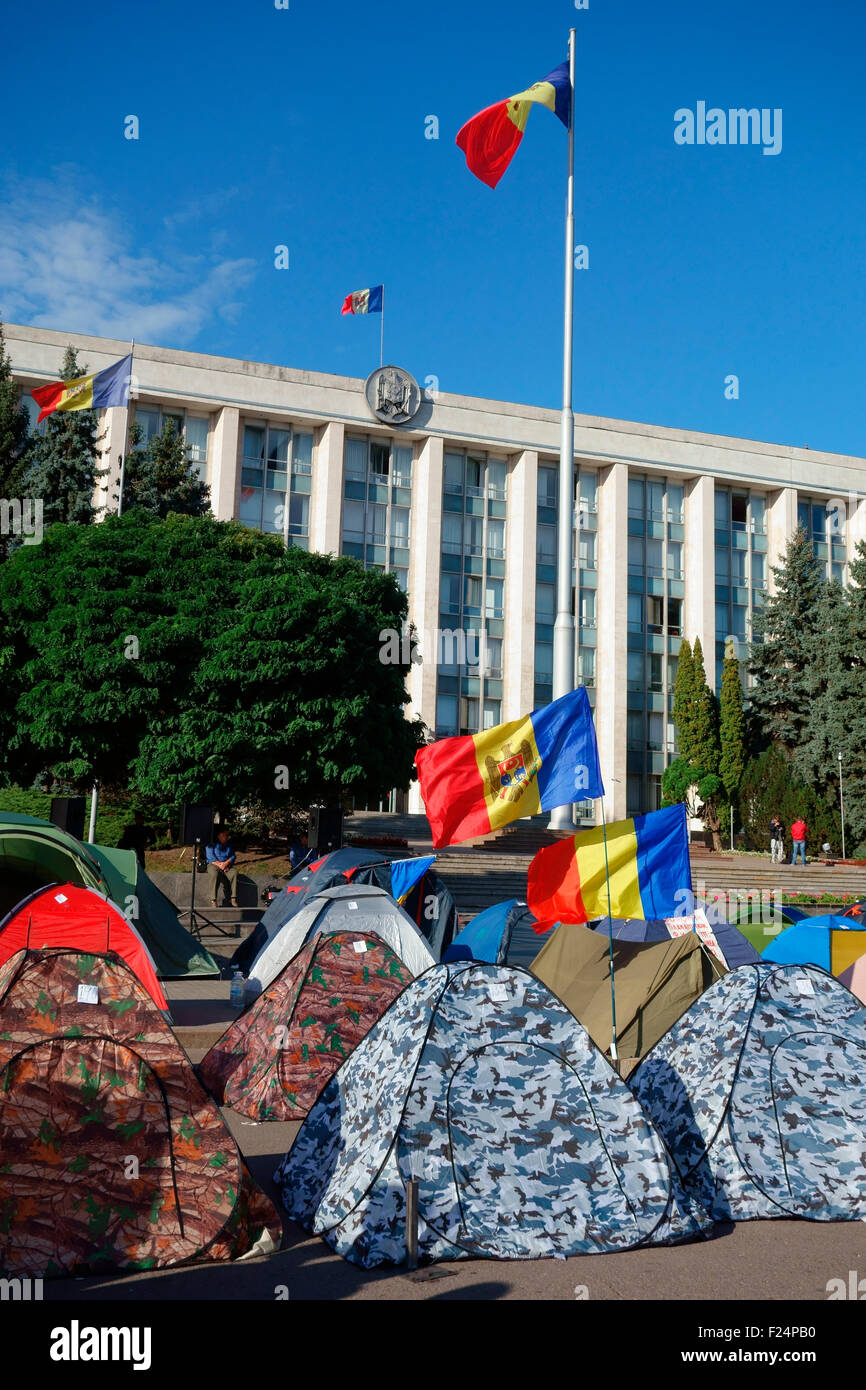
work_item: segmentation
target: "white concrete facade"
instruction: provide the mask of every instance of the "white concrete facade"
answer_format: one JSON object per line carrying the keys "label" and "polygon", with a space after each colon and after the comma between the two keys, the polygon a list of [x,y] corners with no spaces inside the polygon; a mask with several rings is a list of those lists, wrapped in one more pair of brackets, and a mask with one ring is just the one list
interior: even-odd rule
{"label": "white concrete facade", "polygon": [[[143,410],[194,417],[207,439],[206,476],[216,517],[237,517],[250,487],[243,481],[250,459],[246,431],[253,427],[301,441],[312,453],[312,466],[266,464],[291,500],[286,474],[309,474],[296,498],[294,542],[327,553],[364,553],[366,562],[400,570],[424,660],[409,673],[410,711],[434,729],[512,720],[536,705],[546,689],[548,587],[552,568],[540,538],[554,511],[540,494],[540,472],[557,464],[560,419],[556,410],[443,393],[423,402],[408,426],[386,428],[370,413],[360,379],[136,344],[131,418]],[[584,415],[575,418],[575,466],[597,484],[597,528],[593,554],[575,581],[579,633],[591,684],[610,818],[650,809],[660,770],[672,752],[668,722],[672,661],[680,637],[701,638],[710,674],[728,611],[739,622],[766,589],[805,503],[844,510],[848,525],[815,541],[836,573],[866,532],[866,459]],[[87,371],[99,371],[129,351],[124,341],[10,324],[4,328],[14,373],[24,390],[58,378],[64,348],[72,343]],[[428,649],[448,617],[485,628],[499,657],[485,676],[440,668]],[[127,411],[105,411],[100,506],[116,507],[118,463],[127,436]],[[411,450],[411,502],[405,463],[399,476],[393,460],[400,445]],[[347,501],[365,528],[359,544],[349,542]],[[507,462],[505,496],[487,480]],[[662,511],[650,499],[654,479],[665,489]],[[460,456],[465,460],[464,483],[453,483]],[[370,479],[357,470],[366,448]],[[645,701],[641,705],[641,670],[648,672]],[[346,470],[352,448],[354,474]]]}

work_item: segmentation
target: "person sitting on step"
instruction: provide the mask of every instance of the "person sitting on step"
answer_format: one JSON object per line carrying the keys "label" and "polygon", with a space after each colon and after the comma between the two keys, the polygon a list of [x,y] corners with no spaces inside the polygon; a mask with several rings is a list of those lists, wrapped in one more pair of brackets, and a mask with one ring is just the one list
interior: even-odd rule
{"label": "person sitting on step", "polygon": [[206,846],[207,871],[211,889],[211,907],[218,907],[217,897],[220,881],[227,882],[232,906],[237,906],[237,885],[238,869],[236,863],[236,854],[227,829],[222,828],[217,832],[216,843]]}

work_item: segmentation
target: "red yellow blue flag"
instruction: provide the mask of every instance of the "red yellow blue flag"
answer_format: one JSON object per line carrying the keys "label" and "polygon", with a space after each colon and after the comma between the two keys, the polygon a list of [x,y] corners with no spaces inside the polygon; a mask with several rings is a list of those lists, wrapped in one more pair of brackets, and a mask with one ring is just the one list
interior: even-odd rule
{"label": "red yellow blue flag", "polygon": [[467,121],[458,133],[456,143],[464,153],[469,170],[492,188],[499,182],[521,141],[532,104],[541,104],[549,108],[568,129],[571,117],[571,86],[569,64],[566,60],[543,79],[525,90],[485,109]]}
{"label": "red yellow blue flag", "polygon": [[686,808],[682,803],[606,826],[607,857],[601,825],[578,833],[539,851],[528,868],[527,905],[538,921],[537,932],[545,931],[558,922],[580,924],[608,914],[607,868],[610,881],[610,913],[615,918],[659,919],[676,916],[681,909],[683,890],[692,891]]}
{"label": "red yellow blue flag", "polygon": [[418,750],[415,760],[421,791],[436,848],[486,834],[518,818],[604,794],[591,709],[585,687],[581,687],[522,718],[476,734],[443,739]]}
{"label": "red yellow blue flag", "polygon": [[342,316],[355,314],[382,313],[383,307],[384,285],[379,285],[349,294],[344,300],[341,311]]}
{"label": "red yellow blue flag", "polygon": [[120,406],[128,404],[131,374],[132,353],[97,373],[70,380],[52,383],[33,389],[30,394],[41,408],[37,423],[56,411],[72,411]]}

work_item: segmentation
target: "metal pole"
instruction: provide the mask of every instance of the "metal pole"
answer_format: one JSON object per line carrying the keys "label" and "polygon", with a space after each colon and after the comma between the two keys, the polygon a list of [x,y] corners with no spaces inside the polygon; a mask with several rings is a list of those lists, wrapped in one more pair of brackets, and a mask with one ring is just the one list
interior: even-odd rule
{"label": "metal pole", "polygon": [[418,1205],[419,1183],[417,1179],[413,1178],[406,1183],[406,1238],[407,1266],[410,1271],[418,1268]]}
{"label": "metal pole", "polygon": [[610,878],[606,832],[606,818],[604,800],[603,796],[601,799],[603,839],[605,864],[608,912],[609,952],[610,985],[612,1024],[611,1058],[615,1066],[618,1062],[614,967],[612,939],[612,914],[610,890]]}
{"label": "metal pole", "polygon": [[383,282],[382,291],[382,304],[380,326],[380,369],[383,365],[384,320],[385,304],[385,286]]}
{"label": "metal pole", "polygon": [[733,803],[729,802],[730,832],[730,848],[732,852],[734,848],[733,812]]}
{"label": "metal pole", "polygon": [[120,466],[119,479],[118,517],[122,515],[123,501],[123,493],[125,477],[125,454],[119,455],[119,464]]}
{"label": "metal pole", "polygon": [[839,783],[840,801],[841,823],[842,847],[842,855],[843,861],[846,857],[845,842],[845,828],[844,805],[843,787],[842,770],[842,751],[837,749],[837,754],[839,766]]}
{"label": "metal pole", "polygon": [[98,780],[94,779],[92,788],[89,823],[88,842],[94,845],[95,841],[99,793]]}
{"label": "metal pole", "polygon": [[[129,395],[127,401],[125,409],[124,444],[123,451],[119,457],[120,470],[119,479],[118,516],[122,516],[123,502],[123,494],[125,479],[125,460],[129,446]],[[131,391],[131,381],[133,373],[134,353],[135,341],[132,337],[130,345],[130,393]]]}
{"label": "metal pole", "polygon": [[[574,689],[575,669],[575,629],[572,599],[574,474],[573,355],[574,221],[575,30],[571,28],[569,39],[570,114],[568,136],[567,196],[566,205],[562,400],[559,473],[557,608],[553,638],[553,699],[560,698]],[[550,829],[574,829],[573,804],[551,809]]]}

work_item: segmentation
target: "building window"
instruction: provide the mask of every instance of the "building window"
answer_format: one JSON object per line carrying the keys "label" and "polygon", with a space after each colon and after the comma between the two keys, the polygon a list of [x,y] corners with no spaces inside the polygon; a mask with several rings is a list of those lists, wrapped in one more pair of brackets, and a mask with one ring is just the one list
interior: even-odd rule
{"label": "building window", "polygon": [[141,431],[140,449],[146,449],[153,438],[161,433],[167,421],[171,420],[174,424],[176,434],[183,438],[194,473],[202,480],[206,480],[209,427],[209,417],[190,414],[184,410],[166,409],[157,406],[136,408],[134,412],[134,419]]}
{"label": "building window", "polygon": [[[244,427],[240,494],[238,517],[245,524],[268,533],[282,535],[286,543],[306,548],[309,532],[309,476],[303,465],[312,466],[312,435],[300,432],[294,434],[290,427],[248,423]],[[292,457],[297,449],[299,470],[295,473]]]}
{"label": "building window", "polygon": [[412,447],[385,440],[346,436],[344,455],[344,492],[342,534],[342,553],[358,558],[368,570],[388,571],[394,574],[404,592],[408,584],[408,556],[410,540],[410,511],[412,467]]}

